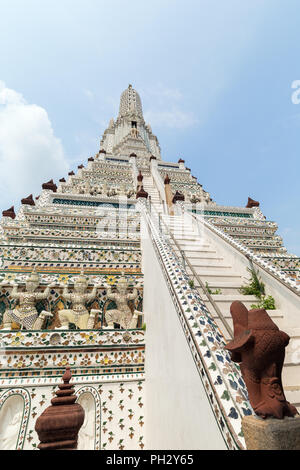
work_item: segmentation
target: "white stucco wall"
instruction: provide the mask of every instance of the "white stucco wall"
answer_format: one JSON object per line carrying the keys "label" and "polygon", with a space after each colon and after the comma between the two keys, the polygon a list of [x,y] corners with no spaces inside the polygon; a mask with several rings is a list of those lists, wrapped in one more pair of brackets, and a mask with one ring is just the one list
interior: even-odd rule
{"label": "white stucco wall", "polygon": [[151,242],[147,237],[142,236],[142,245],[144,280],[145,284],[143,309],[145,314],[146,330],[146,380],[145,384],[146,402],[146,444],[145,448],[154,450],[169,449],[222,449],[226,448],[195,365],[163,275]]}

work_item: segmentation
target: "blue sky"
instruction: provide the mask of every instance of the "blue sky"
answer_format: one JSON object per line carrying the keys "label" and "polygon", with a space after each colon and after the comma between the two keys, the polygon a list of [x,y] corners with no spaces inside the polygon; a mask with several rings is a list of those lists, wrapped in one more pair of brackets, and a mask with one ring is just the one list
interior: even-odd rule
{"label": "blue sky", "polygon": [[141,95],[145,116],[159,140],[164,160],[177,161],[181,156],[215,201],[221,204],[244,206],[249,196],[261,202],[261,208],[268,219],[275,220],[289,250],[300,255],[299,182],[300,106],[292,102],[292,83],[300,78],[300,13],[298,0],[153,0],[149,2],[138,0],[42,0],[0,0],[0,171],[1,209],[5,209],[31,193],[38,194],[44,181],[61,177],[98,151],[100,137],[110,118],[117,115],[120,94],[131,82]]}

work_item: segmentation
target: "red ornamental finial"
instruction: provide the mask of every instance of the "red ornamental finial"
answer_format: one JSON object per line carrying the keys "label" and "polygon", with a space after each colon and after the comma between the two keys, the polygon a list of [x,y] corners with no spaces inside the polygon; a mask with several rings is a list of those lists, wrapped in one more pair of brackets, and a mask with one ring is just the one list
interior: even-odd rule
{"label": "red ornamental finial", "polygon": [[260,203],[259,202],[254,200],[249,197],[248,198],[248,202],[246,206],[246,208],[248,208],[259,207]]}
{"label": "red ornamental finial", "polygon": [[38,435],[40,443],[37,447],[41,450],[72,450],[77,448],[78,433],[84,421],[84,411],[81,405],[75,402],[77,398],[74,392],[73,385],[69,383],[72,377],[70,367],[67,367],[63,377],[63,383],[59,385],[56,395],[51,401],[51,405],[40,415],[36,422],[35,429]]}
{"label": "red ornamental finial", "polygon": [[26,198],[21,199],[21,204],[26,205],[30,205],[34,206],[35,204],[34,199],[33,201],[33,196],[32,194],[30,195]]}
{"label": "red ornamental finial", "polygon": [[146,199],[148,198],[148,194],[144,189],[142,185],[139,191],[138,191],[136,195],[136,199],[140,198],[144,198]]}
{"label": "red ornamental finial", "polygon": [[11,219],[15,219],[16,215],[14,210],[14,206],[12,206],[12,207],[8,209],[3,211],[2,214],[3,216],[13,218]]}
{"label": "red ornamental finial", "polygon": [[51,180],[43,184],[42,185],[42,189],[54,191],[52,192],[56,192],[57,191],[57,187],[55,183],[54,184],[53,179],[51,179]]}

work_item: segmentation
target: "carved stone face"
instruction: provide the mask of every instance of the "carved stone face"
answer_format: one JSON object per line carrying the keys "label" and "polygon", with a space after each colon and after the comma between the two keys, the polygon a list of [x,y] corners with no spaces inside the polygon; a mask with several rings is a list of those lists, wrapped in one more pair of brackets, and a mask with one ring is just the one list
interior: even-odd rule
{"label": "carved stone face", "polygon": [[31,292],[31,293],[35,291],[38,286],[39,285],[35,282],[30,280],[27,280],[26,283],[26,290],[27,292]]}
{"label": "carved stone face", "polygon": [[74,289],[76,293],[83,294],[85,291],[87,287],[87,284],[85,282],[77,281],[74,285]]}
{"label": "carved stone face", "polygon": [[126,295],[127,289],[127,287],[125,286],[120,286],[119,285],[118,290],[121,295]]}

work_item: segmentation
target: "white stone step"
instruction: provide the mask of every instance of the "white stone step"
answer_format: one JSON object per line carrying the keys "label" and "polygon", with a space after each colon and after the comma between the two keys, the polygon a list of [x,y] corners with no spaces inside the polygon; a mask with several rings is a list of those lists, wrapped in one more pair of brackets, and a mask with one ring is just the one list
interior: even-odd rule
{"label": "white stone step", "polygon": [[185,250],[190,250],[197,251],[198,247],[204,247],[204,246],[208,248],[213,249],[210,244],[206,243],[208,242],[204,240],[198,240],[192,239],[188,240],[179,238],[181,239],[176,239],[176,240],[180,246],[184,247]]}
{"label": "white stone step", "polygon": [[283,379],[283,384],[284,388],[293,386],[294,387],[298,387],[300,384],[300,364],[296,364],[288,363],[285,362],[284,364],[282,377]]}
{"label": "white stone step", "polygon": [[285,384],[283,384],[284,388],[285,396],[286,394],[286,399],[291,403],[300,411],[300,386],[285,386]]}
{"label": "white stone step", "polygon": [[[224,272],[219,272],[215,270],[209,271],[206,269],[205,271],[200,269],[196,272],[205,284],[206,281],[210,286],[213,282],[219,284],[224,281],[229,282],[235,283],[236,285],[239,284],[238,280],[242,278],[241,277],[237,275],[229,274],[224,274]],[[187,270],[189,274],[189,270],[187,266]]]}
{"label": "white stone step", "polygon": [[188,252],[184,252],[186,257],[192,265],[199,263],[198,262],[198,261],[202,262],[209,261],[207,262],[213,261],[222,263],[221,262],[225,260],[224,259],[219,257],[214,253],[198,252],[191,256],[190,255]]}
{"label": "white stone step", "polygon": [[186,247],[180,243],[179,242],[180,247],[185,253],[186,257],[190,258],[196,257],[196,256],[200,258],[210,257],[214,257],[218,258],[218,255],[216,254],[216,250],[212,249],[209,245],[199,245],[197,250],[195,250],[195,248],[188,245],[188,249],[184,248]]}
{"label": "white stone step", "polygon": [[[238,294],[239,292],[238,290],[241,286],[240,282],[237,282],[237,280],[233,281],[228,281],[228,280],[224,278],[225,279],[218,279],[217,281],[211,280],[208,283],[209,287],[213,290],[220,288],[224,294],[228,294],[229,295],[234,294]],[[195,285],[197,288],[197,282],[195,279]]]}

